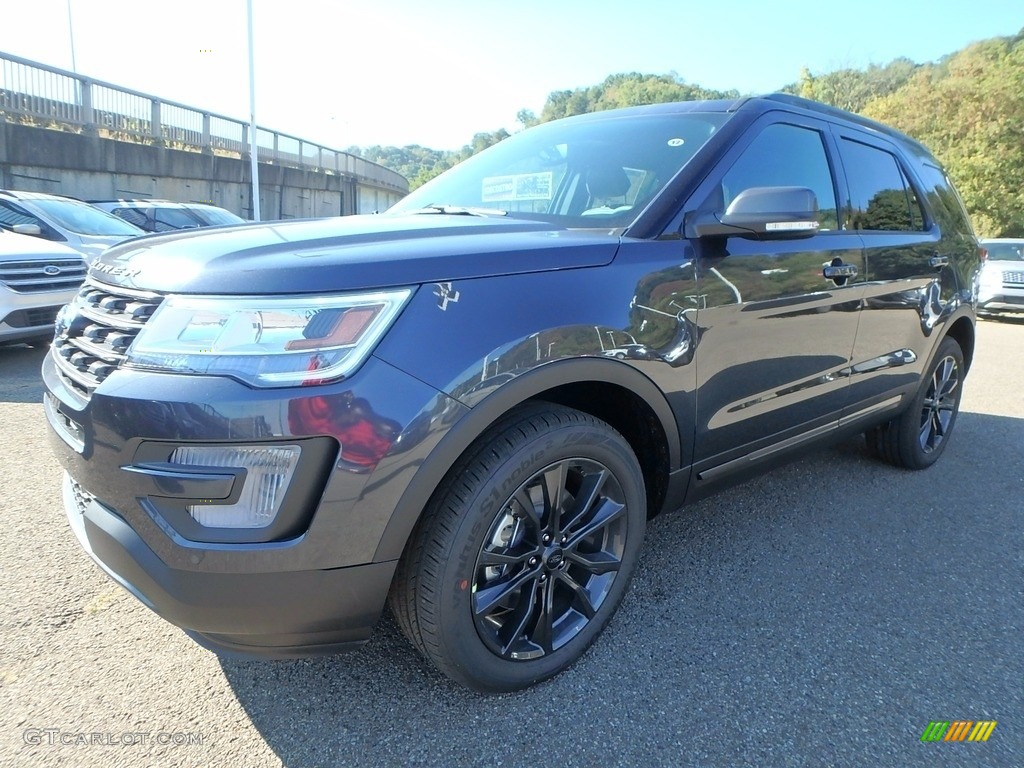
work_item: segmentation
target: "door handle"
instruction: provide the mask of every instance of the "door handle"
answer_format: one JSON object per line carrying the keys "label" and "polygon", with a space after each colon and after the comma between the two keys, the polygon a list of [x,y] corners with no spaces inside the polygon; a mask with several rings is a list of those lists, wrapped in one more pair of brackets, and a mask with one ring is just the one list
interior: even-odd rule
{"label": "door handle", "polygon": [[948,266],[949,262],[949,258],[946,256],[936,254],[929,258],[928,263],[931,267],[938,269]]}
{"label": "door handle", "polygon": [[842,263],[840,259],[836,259],[831,264],[823,266],[823,275],[826,279],[835,280],[845,280],[849,278],[856,277],[858,273],[858,269],[855,265]]}

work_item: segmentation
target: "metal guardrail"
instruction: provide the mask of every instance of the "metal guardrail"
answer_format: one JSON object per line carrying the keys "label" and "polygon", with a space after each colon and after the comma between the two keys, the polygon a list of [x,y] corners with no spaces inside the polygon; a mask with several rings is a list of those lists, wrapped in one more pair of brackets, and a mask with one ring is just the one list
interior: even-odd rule
{"label": "metal guardrail", "polygon": [[[241,158],[249,157],[249,123],[167,100],[0,52],[0,118],[101,135],[110,138]],[[351,176],[373,185],[406,193],[408,181],[397,172],[348,153],[257,126],[257,152],[260,162]]]}

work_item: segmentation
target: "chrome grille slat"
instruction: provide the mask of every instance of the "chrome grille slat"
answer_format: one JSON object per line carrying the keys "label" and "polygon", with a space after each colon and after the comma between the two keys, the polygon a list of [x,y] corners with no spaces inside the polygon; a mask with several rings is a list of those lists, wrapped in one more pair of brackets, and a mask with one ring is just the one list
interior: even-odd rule
{"label": "chrome grille slat", "polygon": [[68,386],[87,399],[99,384],[123,363],[128,347],[162,300],[160,295],[105,285],[88,278],[70,308],[69,316],[58,322],[58,333],[50,351],[58,372]]}
{"label": "chrome grille slat", "polygon": [[[52,260],[13,261],[0,264],[0,282],[13,291],[20,293],[36,293],[67,290],[82,284],[87,272],[87,268],[83,260],[78,258],[56,258]],[[60,271],[56,274],[50,275],[43,271],[48,267],[55,267]]]}
{"label": "chrome grille slat", "polygon": [[1024,271],[1005,271],[1002,274],[1004,284],[1024,284]]}

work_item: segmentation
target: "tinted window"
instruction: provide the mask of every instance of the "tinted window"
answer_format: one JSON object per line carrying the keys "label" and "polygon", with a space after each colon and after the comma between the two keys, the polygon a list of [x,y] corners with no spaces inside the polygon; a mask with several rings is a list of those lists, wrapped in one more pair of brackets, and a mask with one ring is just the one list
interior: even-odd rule
{"label": "tinted window", "polygon": [[894,156],[889,152],[844,138],[841,142],[841,150],[850,190],[850,204],[848,228],[863,231],[919,231],[924,229],[924,217],[918,200]]}
{"label": "tinted window", "polygon": [[9,229],[16,225],[23,224],[34,224],[41,225],[41,222],[35,217],[15,206],[8,205],[7,203],[0,202],[0,226]]}
{"label": "tinted window", "polygon": [[955,232],[970,235],[971,229],[967,213],[957,193],[944,172],[931,164],[925,163],[918,168],[922,181],[925,185],[924,192],[932,212],[938,220],[943,232],[951,234]]}
{"label": "tinted window", "polygon": [[140,228],[151,231],[151,227],[147,223],[147,219],[144,213],[134,208],[117,208],[111,212],[117,216]]}
{"label": "tinted window", "polygon": [[188,212],[182,209],[170,208],[157,208],[154,213],[155,231],[159,232],[170,231],[178,229],[201,227],[201,222]]}
{"label": "tinted window", "polygon": [[822,229],[838,229],[838,223],[833,182],[821,134],[815,130],[787,124],[773,124],[764,129],[746,149],[723,178],[724,208],[741,192],[752,187],[800,186],[811,189],[816,195],[819,207],[818,220]]}

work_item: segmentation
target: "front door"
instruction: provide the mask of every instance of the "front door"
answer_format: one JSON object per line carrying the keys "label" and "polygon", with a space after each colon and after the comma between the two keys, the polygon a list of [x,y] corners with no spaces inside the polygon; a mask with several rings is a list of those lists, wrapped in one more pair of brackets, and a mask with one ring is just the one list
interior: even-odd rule
{"label": "front door", "polygon": [[[695,194],[701,210],[724,210],[741,191],[754,187],[796,186],[810,188],[817,196],[819,232],[801,239],[763,241],[734,237],[699,240],[695,246],[698,290],[693,311],[699,338],[694,360],[698,377],[694,487],[699,487],[752,466],[758,460],[834,429],[849,397],[849,368],[864,287],[857,268],[863,261],[859,236],[839,230],[835,178],[829,158],[830,135],[826,125],[812,119],[774,112],[757,122]],[[843,277],[825,278],[825,266],[848,265]]]}

